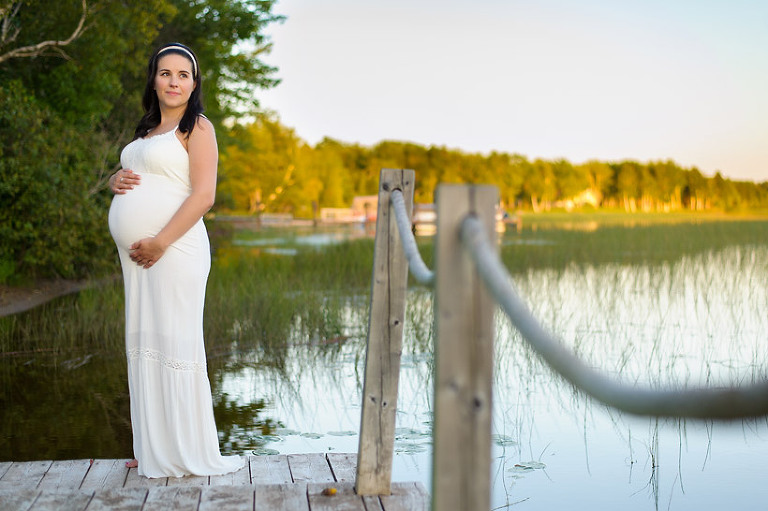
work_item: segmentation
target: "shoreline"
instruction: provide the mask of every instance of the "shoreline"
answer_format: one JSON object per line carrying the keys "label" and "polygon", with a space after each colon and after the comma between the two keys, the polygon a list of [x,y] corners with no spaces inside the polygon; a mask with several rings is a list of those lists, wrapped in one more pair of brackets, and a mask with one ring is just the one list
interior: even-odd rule
{"label": "shoreline", "polygon": [[16,286],[0,285],[0,318],[21,313],[46,303],[56,298],[78,292],[89,287],[96,286],[119,277],[119,276],[109,277],[96,280],[89,279],[77,280],[42,280],[28,286]]}

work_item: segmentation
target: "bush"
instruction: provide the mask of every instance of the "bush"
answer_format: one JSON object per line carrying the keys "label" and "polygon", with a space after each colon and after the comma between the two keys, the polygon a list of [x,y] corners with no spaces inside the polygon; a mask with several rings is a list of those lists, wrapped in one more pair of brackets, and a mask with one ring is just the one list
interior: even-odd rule
{"label": "bush", "polygon": [[105,193],[95,193],[96,177],[94,170],[99,165],[98,156],[105,144],[95,134],[76,130],[34,100],[17,81],[0,86],[0,216],[0,259],[3,269],[0,276],[8,283],[16,283],[33,278],[80,278],[104,272],[115,265],[115,253],[107,228],[107,197]]}

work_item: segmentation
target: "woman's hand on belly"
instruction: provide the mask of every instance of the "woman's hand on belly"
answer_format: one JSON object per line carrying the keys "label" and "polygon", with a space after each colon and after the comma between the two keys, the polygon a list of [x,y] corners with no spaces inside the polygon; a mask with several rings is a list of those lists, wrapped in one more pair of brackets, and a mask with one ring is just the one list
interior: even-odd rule
{"label": "woman's hand on belly", "polygon": [[154,265],[163,255],[168,247],[155,237],[148,237],[133,243],[130,247],[130,258],[137,264],[147,269]]}
{"label": "woman's hand on belly", "polygon": [[135,173],[130,169],[121,169],[110,178],[110,189],[116,194],[123,194],[140,184],[141,175]]}

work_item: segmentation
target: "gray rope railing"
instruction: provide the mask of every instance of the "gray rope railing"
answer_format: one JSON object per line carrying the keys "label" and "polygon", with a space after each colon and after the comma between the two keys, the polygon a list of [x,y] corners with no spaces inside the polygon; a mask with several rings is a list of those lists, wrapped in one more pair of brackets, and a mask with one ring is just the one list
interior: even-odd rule
{"label": "gray rope railing", "polygon": [[432,285],[434,281],[434,272],[428,269],[419,252],[416,243],[415,238],[411,229],[411,224],[407,212],[402,192],[394,189],[390,195],[390,201],[393,207],[400,237],[405,255],[409,265],[409,272],[420,282],[427,285]]}
{"label": "gray rope railing", "polygon": [[633,414],[674,417],[732,419],[768,414],[768,382],[757,383],[746,387],[672,390],[643,389],[620,383],[609,378],[589,367],[543,328],[533,316],[514,288],[511,277],[490,243],[480,220],[472,215],[462,221],[460,236],[463,244],[474,261],[478,272],[491,294],[530,345],[552,368],[569,382],[604,403]]}

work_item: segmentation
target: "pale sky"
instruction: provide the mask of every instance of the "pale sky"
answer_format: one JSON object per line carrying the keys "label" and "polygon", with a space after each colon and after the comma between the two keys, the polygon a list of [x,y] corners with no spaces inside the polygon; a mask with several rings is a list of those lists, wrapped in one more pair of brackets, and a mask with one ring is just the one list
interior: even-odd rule
{"label": "pale sky", "polygon": [[593,158],[605,161],[672,159],[684,167],[696,166],[708,177],[719,171],[728,178],[761,182],[768,180],[768,0],[278,0],[274,10],[288,19],[268,28],[274,47],[264,61],[279,68],[280,86],[258,94],[263,107],[276,112],[281,121],[311,145],[326,137],[371,146],[382,140],[399,140],[486,154],[493,150],[549,159],[563,157],[576,164]]}

